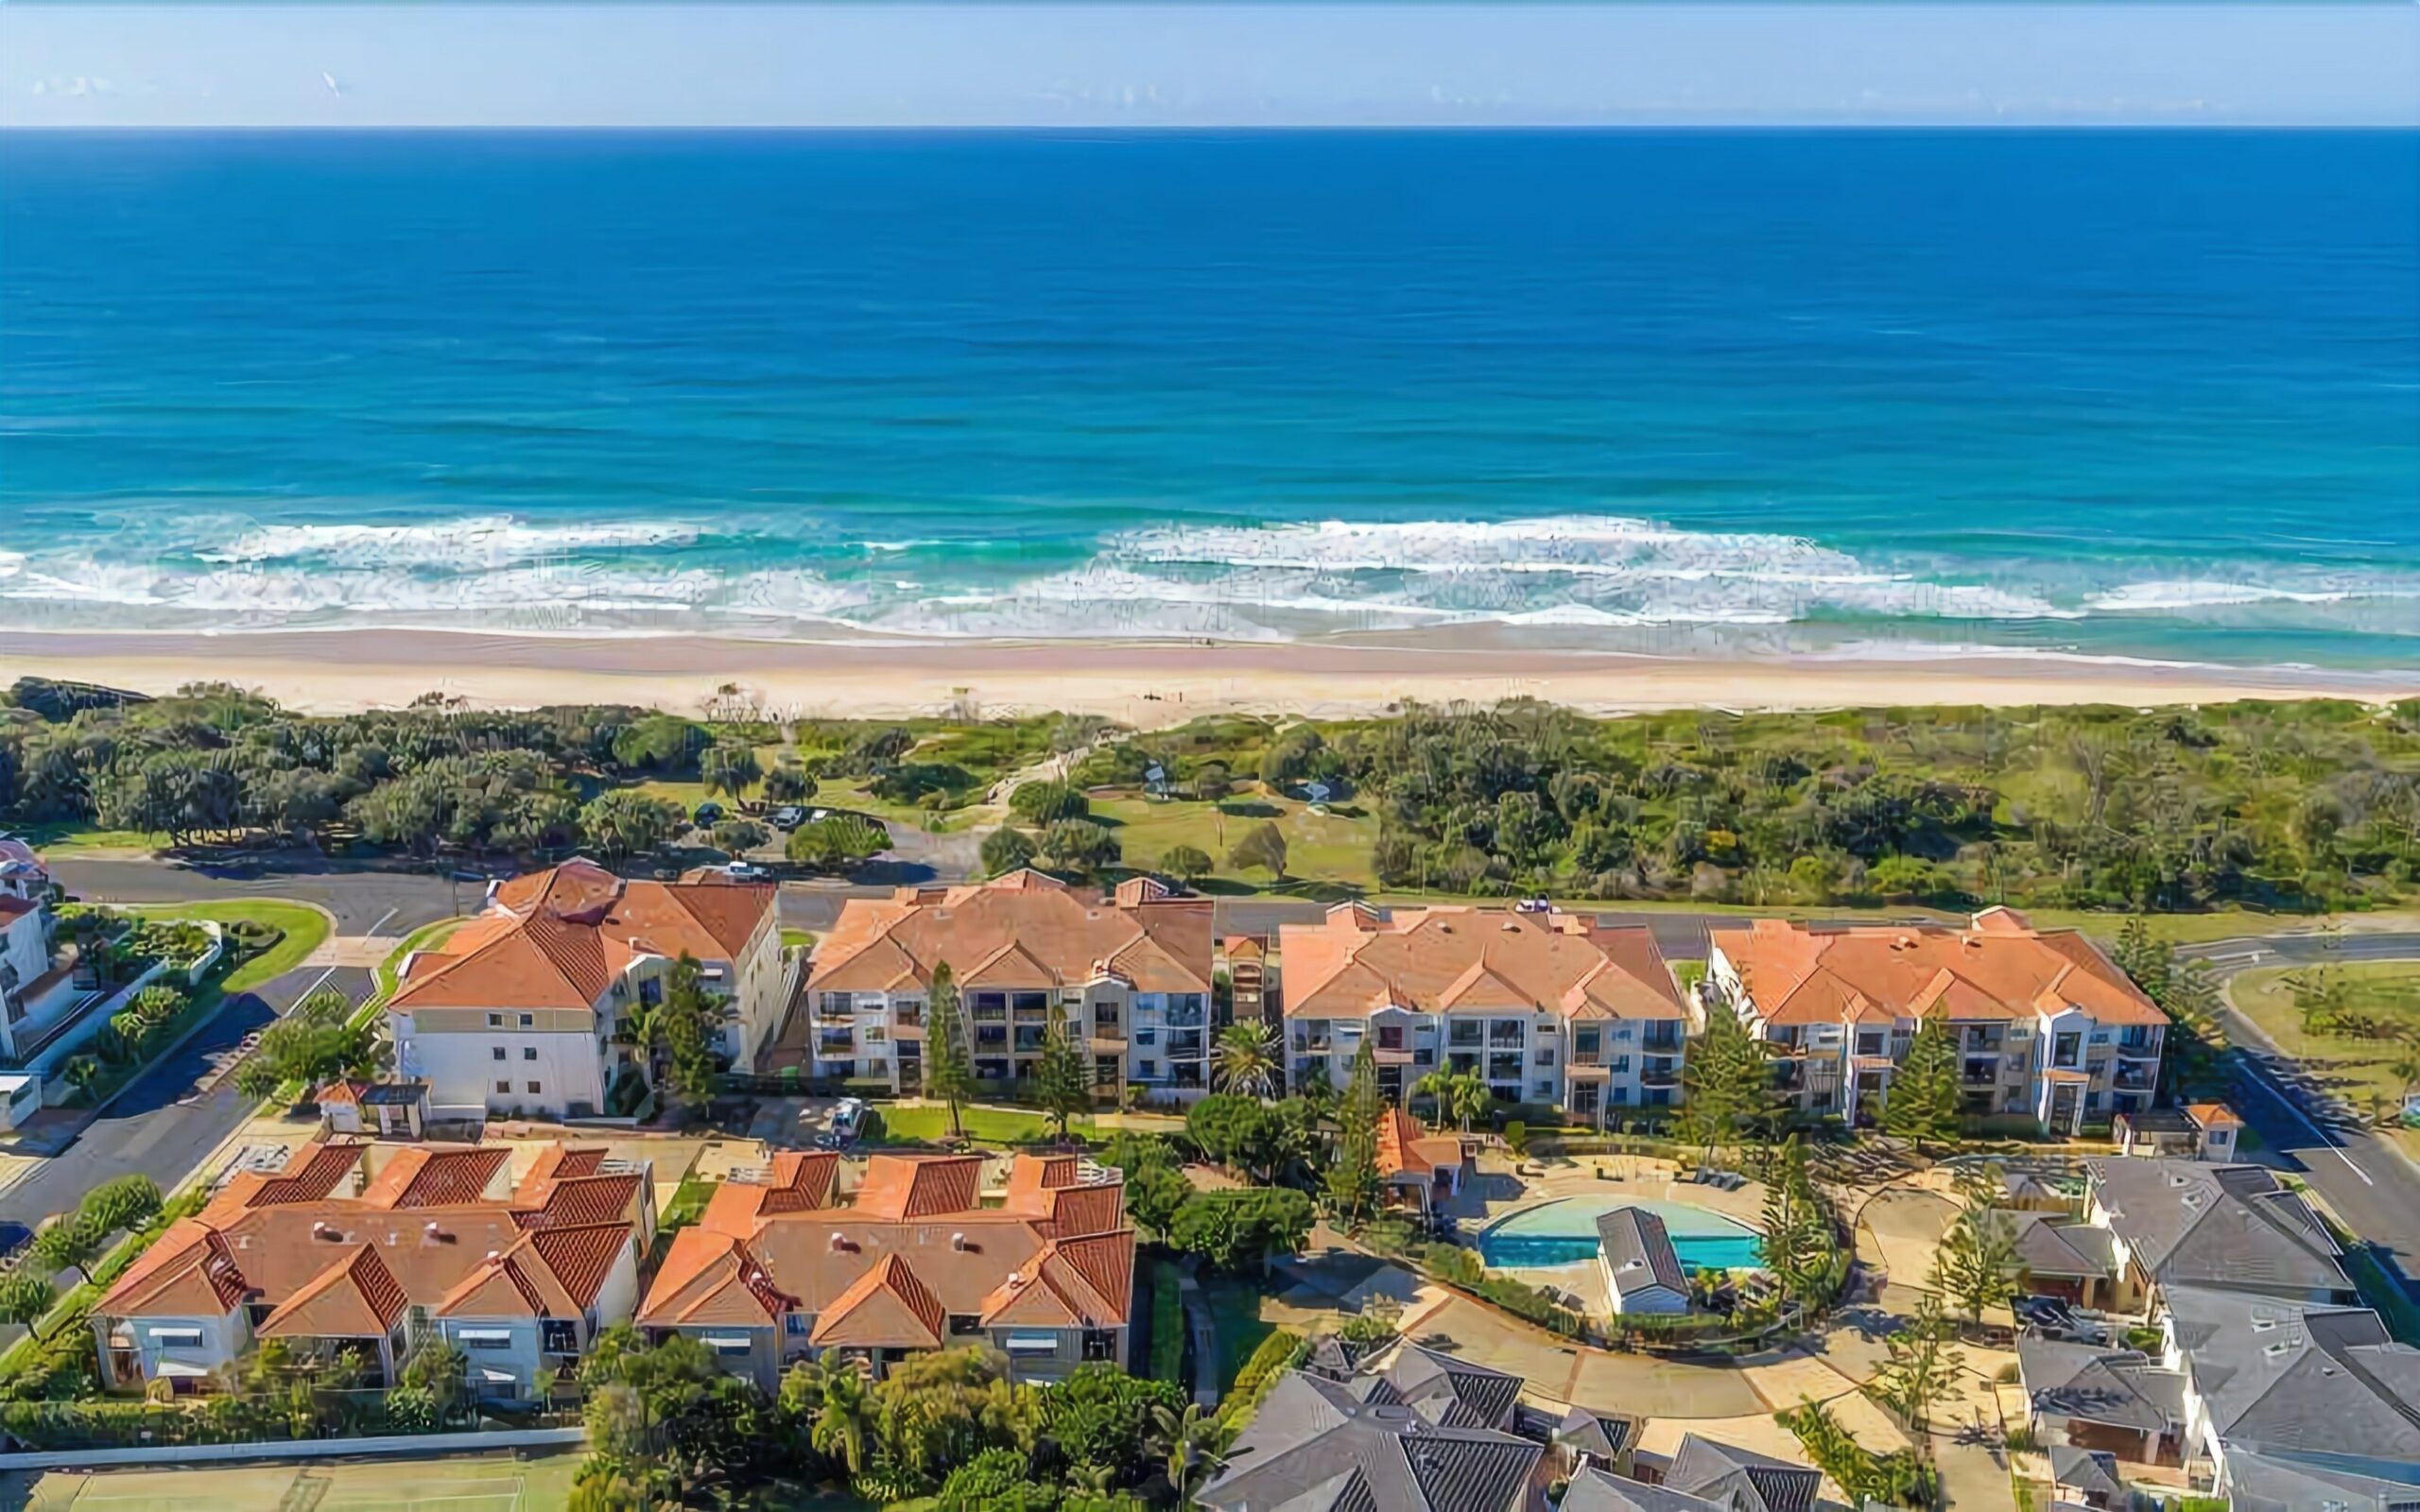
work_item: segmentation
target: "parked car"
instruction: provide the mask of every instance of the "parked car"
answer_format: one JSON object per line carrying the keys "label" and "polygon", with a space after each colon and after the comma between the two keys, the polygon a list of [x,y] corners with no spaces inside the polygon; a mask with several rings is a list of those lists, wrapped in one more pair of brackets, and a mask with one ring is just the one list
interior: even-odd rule
{"label": "parked car", "polygon": [[741,883],[753,883],[768,880],[770,874],[766,868],[747,862],[733,862],[722,869],[732,881]]}
{"label": "parked car", "polygon": [[2011,1302],[2011,1310],[2020,1326],[2031,1330],[2043,1338],[2056,1341],[2077,1339],[2080,1335],[2080,1324],[2069,1303],[2058,1297],[2036,1295],[2017,1297]]}
{"label": "parked car", "polygon": [[840,1143],[852,1143],[861,1130],[867,1106],[860,1098],[845,1097],[836,1107],[830,1127],[832,1132]]}
{"label": "parked car", "polygon": [[1530,914],[1542,914],[1551,912],[1552,904],[1549,899],[1543,897],[1531,897],[1520,900],[1515,905],[1515,912]]}
{"label": "parked car", "polygon": [[786,833],[793,831],[806,820],[806,813],[802,807],[795,805],[785,805],[775,810],[770,816],[769,822],[773,828]]}
{"label": "parked car", "polygon": [[710,826],[720,821],[725,816],[725,809],[718,803],[708,801],[700,803],[694,811],[693,820],[700,827]]}

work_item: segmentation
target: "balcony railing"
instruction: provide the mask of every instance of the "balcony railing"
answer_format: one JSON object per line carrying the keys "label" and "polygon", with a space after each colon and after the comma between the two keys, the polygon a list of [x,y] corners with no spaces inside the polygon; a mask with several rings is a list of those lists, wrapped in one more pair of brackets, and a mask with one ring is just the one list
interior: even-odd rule
{"label": "balcony railing", "polygon": [[1199,1028],[1206,1024],[1206,1011],[1199,1006],[1167,1009],[1163,1016],[1163,1022],[1167,1026],[1174,1028]]}
{"label": "balcony railing", "polygon": [[894,1010],[893,1022],[896,1026],[913,1028],[923,1027],[924,1016],[921,1007],[901,1007]]}
{"label": "balcony railing", "polygon": [[1492,1024],[1489,1029],[1488,1043],[1491,1048],[1517,1048],[1525,1045],[1527,1041],[1526,1024]]}
{"label": "balcony railing", "polygon": [[1007,1008],[999,1006],[992,1007],[974,1007],[969,1010],[969,1017],[972,1022],[979,1023],[1004,1023],[1007,1019]]}
{"label": "balcony railing", "polygon": [[1296,1054],[1324,1055],[1331,1050],[1331,1038],[1325,1033],[1294,1036],[1292,1047]]}
{"label": "balcony railing", "polygon": [[1671,1087],[1679,1084],[1680,1073],[1678,1069],[1668,1065],[1663,1067],[1650,1066],[1642,1073],[1641,1080],[1643,1085],[1650,1087]]}
{"label": "balcony railing", "polygon": [[1676,1029],[1649,1032],[1642,1040],[1642,1050],[1651,1053],[1670,1053],[1680,1049],[1683,1041],[1682,1034]]}

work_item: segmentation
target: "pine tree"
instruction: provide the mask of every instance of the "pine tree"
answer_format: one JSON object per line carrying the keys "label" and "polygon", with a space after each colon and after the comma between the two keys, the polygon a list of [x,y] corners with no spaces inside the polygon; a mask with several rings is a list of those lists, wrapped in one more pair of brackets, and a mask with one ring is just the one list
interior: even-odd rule
{"label": "pine tree", "polygon": [[1805,1145],[1794,1134],[1784,1143],[1768,1179],[1762,1220],[1764,1232],[1759,1247],[1765,1268],[1770,1272],[1785,1299],[1802,1299],[1811,1294],[1833,1244],[1828,1213],[1810,1177]]}
{"label": "pine tree", "polygon": [[2165,943],[2152,936],[2143,916],[2132,916],[2122,927],[2114,952],[2116,962],[2146,995],[2158,1005],[2167,1007],[2172,973],[2172,954]]}
{"label": "pine tree", "polygon": [[2211,979],[2207,961],[2197,959],[2175,969],[2169,983],[2168,999],[2162,1005],[2172,1021],[2161,1071],[2171,1094],[2209,1082],[2218,1074],[2217,1057],[2227,1041],[2218,1015],[2219,992]]}
{"label": "pine tree", "polygon": [[1958,1060],[1946,1023],[1937,1018],[1921,1019],[1906,1057],[1892,1076],[1882,1113],[1882,1126],[1887,1133],[1910,1140],[1920,1152],[1927,1141],[1947,1142],[1955,1139],[1959,1129]]}
{"label": "pine tree", "polygon": [[1706,1006],[1706,1031],[1689,1046],[1683,1069],[1684,1098],[1677,1123],[1684,1141],[1703,1146],[1708,1163],[1720,1146],[1736,1145],[1769,1128],[1778,1111],[1763,1045],[1748,1034],[1729,1004],[1711,1000]]}
{"label": "pine tree", "polygon": [[974,1094],[974,1077],[966,1029],[951,967],[944,961],[935,968],[928,996],[926,1057],[925,1071],[925,1094],[944,1099],[948,1107],[953,1139],[963,1139],[960,1105]]}
{"label": "pine tree", "polygon": [[1335,1159],[1324,1180],[1332,1211],[1348,1224],[1357,1222],[1376,1206],[1379,1185],[1376,1159],[1377,1125],[1385,1106],[1377,1082],[1373,1035],[1365,1035],[1357,1053],[1339,1112],[1340,1132],[1336,1143]]}
{"label": "pine tree", "polygon": [[2014,1221],[2004,1212],[1991,1207],[1970,1206],[1962,1212],[1937,1249],[1930,1285],[1964,1311],[1970,1324],[1979,1324],[1986,1308],[2005,1304],[2017,1295],[2022,1268]]}
{"label": "pine tree", "polygon": [[1053,1022],[1047,1032],[1032,1075],[1033,1093],[1040,1107],[1051,1115],[1062,1141],[1068,1137],[1069,1119],[1089,1108],[1091,1099],[1090,1076],[1084,1057],[1068,1038],[1063,1022]]}
{"label": "pine tree", "polygon": [[1920,1446],[1928,1443],[1927,1426],[1932,1410],[1959,1394],[1959,1374],[1964,1365],[1963,1353],[1951,1346],[1949,1326],[1937,1297],[1927,1294],[1921,1299],[1916,1314],[1885,1340],[1887,1360],[1865,1389],[1870,1397],[1897,1413]]}

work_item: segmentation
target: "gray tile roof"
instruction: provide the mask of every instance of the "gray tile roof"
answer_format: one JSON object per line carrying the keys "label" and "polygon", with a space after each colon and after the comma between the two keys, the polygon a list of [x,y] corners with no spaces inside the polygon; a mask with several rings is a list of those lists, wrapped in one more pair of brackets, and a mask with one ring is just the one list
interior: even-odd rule
{"label": "gray tile roof", "polygon": [[2003,1215],[2012,1220],[2018,1256],[2028,1272],[2055,1277],[2109,1277],[2115,1272],[2115,1259],[2109,1233],[2088,1224],[2048,1213],[2016,1211]]}
{"label": "gray tile roof", "polygon": [[1659,1284],[1686,1296],[1689,1281],[1678,1260],[1662,1219],[1652,1212],[1636,1207],[1621,1207],[1601,1214],[1597,1223],[1603,1256],[1618,1293],[1628,1296]]}
{"label": "gray tile roof", "polygon": [[2020,1378],[2037,1414],[2161,1434],[2182,1424],[2184,1415],[2182,1375],[2160,1367],[2138,1351],[2044,1339],[2028,1333],[2016,1341]]}
{"label": "gray tile roof", "polygon": [[1416,1346],[1407,1346],[1396,1353],[1383,1373],[1401,1401],[1420,1411],[1424,1417],[1445,1426],[1506,1429],[1524,1384],[1524,1379]]}
{"label": "gray tile roof", "polygon": [[2228,1452],[2221,1488],[2229,1496],[2233,1512],[2308,1512],[2324,1507],[2335,1512],[2397,1512],[2420,1503],[2420,1461],[2393,1461],[2361,1456],[2317,1453],[2286,1453],[2238,1447]]}
{"label": "gray tile roof", "polygon": [[2271,1172],[2253,1165],[2216,1165],[2187,1160],[2113,1158],[2086,1161],[2096,1200],[2111,1213],[2110,1224],[2161,1287],[2196,1285],[2293,1296],[2318,1290],[2352,1292],[2333,1240],[2301,1196],[2281,1188]]}
{"label": "gray tile roof", "polygon": [[1555,1440],[1583,1453],[1610,1459],[1619,1455],[1634,1446],[1639,1426],[1638,1419],[1625,1415],[1603,1413],[1576,1405],[1563,1418],[1553,1435]]}
{"label": "gray tile roof", "polygon": [[2090,1494],[2121,1501],[2125,1494],[2122,1481],[2117,1470],[2115,1455],[2105,1452],[2090,1451],[2069,1445],[2053,1445],[2048,1451],[2054,1486],[2073,1487]]}
{"label": "gray tile roof", "polygon": [[[1519,1505],[1542,1446],[1492,1429],[1434,1423],[1382,1378],[1363,1377],[1343,1384],[1299,1372],[1287,1372],[1272,1388],[1252,1422],[1229,1452],[1227,1467],[1200,1495],[1201,1505],[1221,1512],[1505,1512]],[[1458,1397],[1444,1404],[1461,1409]]]}
{"label": "gray tile roof", "polygon": [[1822,1473],[1813,1468],[1783,1461],[1689,1433],[1676,1451],[1663,1481],[1667,1487],[1705,1500],[1737,1512],[1811,1512],[1820,1489]]}
{"label": "gray tile roof", "polygon": [[2363,1308],[2296,1305],[2275,1299],[2196,1287],[2177,1287],[2165,1294],[2170,1329],[2212,1426],[2225,1441],[2298,1451],[2420,1457],[2420,1350],[2393,1343],[2377,1314]]}
{"label": "gray tile roof", "polygon": [[1651,1486],[1592,1468],[1572,1478],[1558,1512],[1726,1512],[1720,1504],[1662,1486]]}

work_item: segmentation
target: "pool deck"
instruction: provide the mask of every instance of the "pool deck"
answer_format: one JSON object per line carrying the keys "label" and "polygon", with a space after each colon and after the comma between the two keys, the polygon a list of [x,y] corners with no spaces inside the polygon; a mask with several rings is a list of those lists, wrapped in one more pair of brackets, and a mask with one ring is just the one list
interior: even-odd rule
{"label": "pool deck", "polygon": [[[1671,1161],[1649,1157],[1610,1156],[1536,1160],[1544,1175],[1516,1177],[1504,1156],[1483,1151],[1478,1175],[1447,1207],[1469,1237],[1499,1220],[1555,1200],[1573,1198],[1649,1200],[1699,1208],[1759,1231],[1765,1188],[1751,1180],[1735,1192],[1674,1179],[1679,1168]],[[1601,1270],[1591,1259],[1558,1266],[1505,1268],[1502,1273],[1531,1284],[1549,1286],[1577,1295],[1591,1313],[1603,1316],[1612,1311]]]}

